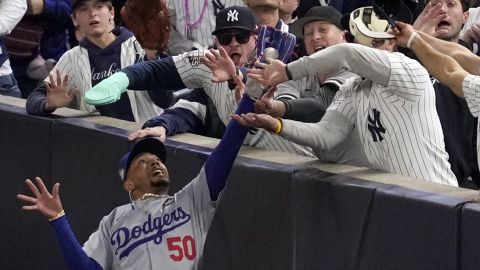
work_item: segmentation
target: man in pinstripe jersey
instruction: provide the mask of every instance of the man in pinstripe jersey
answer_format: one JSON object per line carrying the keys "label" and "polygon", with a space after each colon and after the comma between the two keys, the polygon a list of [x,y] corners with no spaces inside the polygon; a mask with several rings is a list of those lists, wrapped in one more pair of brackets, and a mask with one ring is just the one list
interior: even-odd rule
{"label": "man in pinstripe jersey", "polygon": [[[115,82],[117,78],[121,80],[126,79],[122,84],[129,89],[181,89],[187,87],[192,89],[201,88],[212,101],[215,106],[221,120],[225,125],[230,119],[230,115],[234,113],[237,106],[233,91],[231,91],[228,82],[216,83],[211,81],[212,75],[211,70],[200,62],[205,52],[201,51],[194,51],[180,55],[143,63],[122,70],[126,77],[118,78],[116,74],[112,77],[105,80],[105,83]],[[222,11],[217,18],[217,24],[215,33],[218,45],[222,45],[237,66],[241,67],[255,54],[255,36],[251,34],[255,28],[255,16],[247,7],[231,7]],[[132,139],[149,135],[157,136],[168,135],[173,135],[180,132],[189,132],[194,128],[205,123],[206,119],[206,107],[205,102],[181,100],[163,115],[149,122],[146,127],[154,127],[132,135]],[[287,152],[314,157],[310,148],[300,146],[264,131],[261,131],[246,139],[246,144],[272,150]],[[89,95],[94,97],[103,96],[108,99],[112,98],[111,93],[118,89],[109,89],[106,93],[102,83],[86,93],[86,100]],[[244,33],[245,28],[250,29],[245,37]],[[176,111],[172,115],[172,110]]]}
{"label": "man in pinstripe jersey", "polygon": [[[341,143],[352,132],[358,132],[371,168],[399,174],[425,181],[455,186],[459,186],[450,166],[444,142],[442,129],[435,105],[435,93],[427,71],[418,62],[399,53],[394,53],[381,50],[390,47],[389,51],[393,51],[394,40],[387,40],[379,48],[370,48],[357,44],[339,44],[325,49],[312,55],[286,65],[275,60],[268,64],[262,64],[264,69],[252,70],[251,77],[257,79],[265,85],[276,85],[285,81],[315,75],[319,76],[343,68],[355,73],[362,77],[347,81],[337,93],[332,104],[328,109],[321,121],[317,123],[302,123],[290,120],[275,119],[266,115],[250,114],[233,117],[240,123],[254,127],[263,127],[299,144],[328,149]],[[360,32],[366,28],[357,24],[354,31],[350,28],[356,39],[366,34],[378,35],[370,32]],[[363,10],[354,13],[361,19]]]}
{"label": "man in pinstripe jersey", "polygon": [[[129,91],[123,94],[118,102],[104,106],[91,106],[84,103],[83,93],[99,82],[122,68],[135,63],[144,56],[144,52],[131,32],[122,27],[117,31],[113,31],[114,26],[113,21],[114,16],[111,0],[75,0],[72,5],[74,23],[85,36],[80,42],[80,45],[67,51],[59,60],[43,84],[37,87],[28,97],[26,107],[28,113],[38,115],[51,115],[57,108],[68,107],[94,113],[98,110],[103,115],[130,121],[143,122],[164,111],[153,102],[148,92],[133,92]],[[162,106],[162,98],[157,98],[157,103]]]}

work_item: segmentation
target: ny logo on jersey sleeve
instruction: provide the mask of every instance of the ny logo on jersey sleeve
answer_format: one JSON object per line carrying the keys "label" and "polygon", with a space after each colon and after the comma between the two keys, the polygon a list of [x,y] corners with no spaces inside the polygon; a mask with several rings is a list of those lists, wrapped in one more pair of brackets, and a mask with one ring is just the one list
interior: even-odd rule
{"label": "ny logo on jersey sleeve", "polygon": [[373,141],[376,142],[380,142],[384,139],[382,135],[386,132],[386,130],[383,126],[380,119],[380,112],[376,109],[372,109],[373,113],[373,119],[369,113],[368,118],[368,129],[370,132],[372,136]]}

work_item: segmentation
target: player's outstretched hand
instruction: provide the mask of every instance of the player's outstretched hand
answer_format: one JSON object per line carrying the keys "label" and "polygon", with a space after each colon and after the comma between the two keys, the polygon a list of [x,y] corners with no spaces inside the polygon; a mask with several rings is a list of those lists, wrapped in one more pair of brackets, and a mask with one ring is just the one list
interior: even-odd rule
{"label": "player's outstretched hand", "polygon": [[211,79],[212,82],[218,83],[227,81],[232,79],[234,74],[236,74],[236,67],[234,63],[228,55],[224,48],[221,45],[218,50],[210,49],[201,60],[202,63],[212,70],[213,76]]}
{"label": "player's outstretched hand", "polygon": [[31,205],[24,205],[21,209],[29,211],[36,210],[42,213],[46,217],[50,219],[57,217],[57,215],[63,211],[63,207],[59,195],[59,190],[60,184],[58,183],[55,184],[52,189],[52,193],[49,192],[40,177],[35,177],[36,185],[29,179],[25,180],[26,184],[32,192],[34,196],[29,196],[21,194],[18,194],[17,197],[20,200],[30,204]]}
{"label": "player's outstretched hand", "polygon": [[146,137],[157,137],[163,142],[165,142],[166,138],[166,129],[162,126],[158,126],[154,127],[150,127],[140,130],[134,132],[128,136],[129,141],[134,141],[134,140]]}
{"label": "player's outstretched hand", "polygon": [[275,100],[274,99],[274,95],[277,90],[277,87],[273,87],[263,95],[260,99],[255,102],[255,111],[256,113],[267,114],[274,117],[282,117],[284,113],[285,109],[284,108],[283,102]]}
{"label": "player's outstretched hand", "polygon": [[286,72],[286,64],[279,60],[275,60],[270,58],[266,58],[267,63],[257,63],[254,65],[258,68],[254,69],[249,69],[248,72],[249,72],[248,77],[256,80],[263,85],[270,86],[274,86],[284,82],[288,80]]}
{"label": "player's outstretched hand", "polygon": [[279,123],[278,119],[275,118],[266,114],[247,113],[247,114],[236,115],[232,115],[232,118],[236,121],[240,123],[241,125],[254,128],[263,128],[271,132],[274,132],[278,127]]}
{"label": "player's outstretched hand", "polygon": [[49,74],[50,83],[46,83],[46,94],[47,98],[44,110],[56,110],[54,109],[65,107],[69,105],[75,97],[78,92],[78,89],[68,89],[68,75],[66,75],[62,78],[60,71],[56,69],[56,81],[53,75]]}
{"label": "player's outstretched hand", "polygon": [[436,3],[432,5],[432,1],[429,1],[421,13],[414,22],[413,27],[415,30],[420,31],[432,36],[437,37],[442,34],[446,33],[449,30],[443,29],[437,29],[437,26],[444,20],[449,16],[443,11],[441,3]]}
{"label": "player's outstretched hand", "polygon": [[396,26],[396,28],[391,32],[395,35],[397,42],[398,46],[406,47],[409,39],[411,35],[415,32],[414,28],[410,25],[402,22],[397,21],[395,22]]}
{"label": "player's outstretched hand", "polygon": [[243,96],[245,92],[245,85],[242,80],[237,74],[233,75],[233,82],[234,82],[236,86],[234,91],[235,98],[237,103],[239,103]]}

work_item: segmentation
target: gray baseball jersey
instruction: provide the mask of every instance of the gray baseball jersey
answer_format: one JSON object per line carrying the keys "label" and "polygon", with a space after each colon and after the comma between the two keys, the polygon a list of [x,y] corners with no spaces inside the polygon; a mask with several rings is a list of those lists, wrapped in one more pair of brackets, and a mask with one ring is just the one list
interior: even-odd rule
{"label": "gray baseball jersey", "polygon": [[445,150],[442,130],[435,105],[435,94],[427,70],[417,62],[399,53],[390,53],[356,44],[340,44],[325,49],[309,57],[305,57],[288,65],[294,79],[315,74],[321,75],[339,68],[345,68],[367,79],[356,79],[348,82],[342,86],[328,110],[337,111],[346,117],[352,124],[350,128],[346,127],[343,132],[351,132],[354,125],[358,129],[359,135],[372,168],[404,175],[427,181],[457,186],[457,182],[448,162],[448,155]]}
{"label": "gray baseball jersey", "polygon": [[117,207],[107,216],[103,218],[97,231],[92,234],[83,247],[88,256],[94,259],[105,269],[197,269],[200,261],[206,235],[216,209],[216,202],[211,201],[203,167],[198,176],[180,191],[172,196],[160,199],[152,198],[136,203],[134,209],[128,204]]}

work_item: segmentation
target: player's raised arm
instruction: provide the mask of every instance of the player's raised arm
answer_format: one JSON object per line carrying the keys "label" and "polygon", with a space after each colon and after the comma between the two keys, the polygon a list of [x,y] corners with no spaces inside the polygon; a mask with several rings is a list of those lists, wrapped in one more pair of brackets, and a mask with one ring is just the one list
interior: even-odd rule
{"label": "player's raised arm", "polygon": [[48,218],[51,223],[58,241],[66,263],[71,270],[103,269],[94,259],[93,259],[88,256],[81,247],[72,231],[67,219],[60,199],[59,192],[60,183],[57,183],[53,186],[51,194],[47,189],[41,178],[36,177],[36,186],[31,180],[27,179],[26,184],[32,192],[33,196],[18,194],[17,197],[20,200],[30,204],[22,207],[23,210],[32,211],[38,211],[43,215]]}
{"label": "player's raised arm", "polygon": [[[216,201],[220,192],[225,188],[227,178],[230,172],[239,150],[248,132],[249,128],[241,125],[238,122],[231,120],[228,124],[225,132],[219,144],[208,158],[205,165],[205,172],[211,200]],[[254,100],[246,94],[244,94],[237,107],[236,114],[243,114],[254,111]],[[238,87],[243,88],[244,84],[238,75],[234,75],[233,78]]]}

